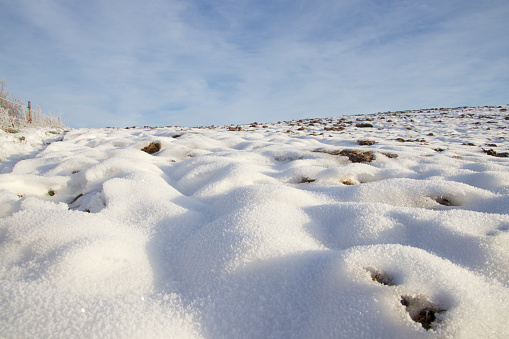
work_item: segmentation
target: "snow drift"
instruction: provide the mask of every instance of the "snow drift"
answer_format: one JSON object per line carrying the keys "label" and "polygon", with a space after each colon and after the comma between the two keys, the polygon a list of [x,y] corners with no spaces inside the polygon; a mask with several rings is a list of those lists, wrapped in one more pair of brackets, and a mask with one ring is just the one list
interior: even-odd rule
{"label": "snow drift", "polygon": [[[246,125],[233,128],[184,128],[78,129],[55,135],[43,129],[21,131],[19,135],[1,134],[0,193],[0,332],[2,337],[217,338],[418,338],[423,337],[500,338],[509,336],[509,158],[505,157],[509,144],[506,106],[410,112]],[[340,150],[371,151],[372,161],[353,162]],[[152,155],[141,150],[152,142],[161,145]],[[375,141],[361,146],[359,140]]]}

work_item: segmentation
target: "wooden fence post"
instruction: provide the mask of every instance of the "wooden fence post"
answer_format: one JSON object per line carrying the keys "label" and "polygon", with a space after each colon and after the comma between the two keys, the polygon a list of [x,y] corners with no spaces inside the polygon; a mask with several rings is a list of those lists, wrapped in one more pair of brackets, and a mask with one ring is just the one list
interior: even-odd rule
{"label": "wooden fence post", "polygon": [[29,100],[28,102],[29,118],[29,123],[32,124],[32,118],[31,107],[31,103]]}

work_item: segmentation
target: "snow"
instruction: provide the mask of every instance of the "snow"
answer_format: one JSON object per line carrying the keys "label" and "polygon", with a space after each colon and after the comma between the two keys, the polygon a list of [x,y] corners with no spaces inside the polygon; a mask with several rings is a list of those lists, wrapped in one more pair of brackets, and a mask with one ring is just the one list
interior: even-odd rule
{"label": "snow", "polygon": [[[412,111],[240,126],[242,131],[232,131],[225,127],[193,128],[176,127],[154,128],[56,130],[47,128],[21,130],[17,134],[0,132],[0,337],[4,338],[105,338],[430,338],[504,338],[509,336],[509,162],[509,124],[507,106]],[[374,161],[353,163],[337,153],[342,150],[373,151]],[[161,150],[151,155],[140,150],[152,142],[161,143]],[[416,321],[420,314],[432,319],[427,325]],[[373,146],[360,146],[358,140],[376,140]],[[374,127],[355,127],[359,121],[370,122]],[[498,157],[483,152],[493,148]]]}

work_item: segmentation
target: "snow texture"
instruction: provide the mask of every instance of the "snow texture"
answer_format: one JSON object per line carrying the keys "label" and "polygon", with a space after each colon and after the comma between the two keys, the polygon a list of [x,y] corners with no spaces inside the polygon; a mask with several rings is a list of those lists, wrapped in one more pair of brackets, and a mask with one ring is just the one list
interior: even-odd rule
{"label": "snow texture", "polygon": [[[0,132],[0,338],[474,338],[509,338],[509,157],[508,106],[398,112],[229,127],[181,128],[78,129],[67,131],[45,129],[23,130],[16,134]],[[351,162],[340,150],[372,151],[373,162]],[[151,143],[161,148],[153,154],[141,151]]]}

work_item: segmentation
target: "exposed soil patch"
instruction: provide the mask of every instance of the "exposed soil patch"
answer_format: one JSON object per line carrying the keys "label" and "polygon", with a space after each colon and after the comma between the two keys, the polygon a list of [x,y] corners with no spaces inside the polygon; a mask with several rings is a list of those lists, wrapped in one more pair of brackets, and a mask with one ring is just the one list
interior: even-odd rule
{"label": "exposed soil patch", "polygon": [[381,154],[382,154],[389,158],[393,159],[398,157],[398,155],[397,154],[389,153],[381,152]]}
{"label": "exposed soil patch", "polygon": [[347,179],[342,179],[341,182],[342,184],[347,185],[357,185],[358,183],[357,181],[351,178],[345,178]]}
{"label": "exposed soil patch", "polygon": [[426,140],[422,138],[420,139],[409,139],[397,138],[396,141],[401,142],[418,142],[425,143],[426,141]]}
{"label": "exposed soil patch", "polygon": [[341,126],[334,126],[332,127],[324,127],[324,131],[341,131],[345,129],[345,127]]}
{"label": "exposed soil patch", "polygon": [[343,156],[347,156],[351,162],[355,163],[364,162],[369,162],[373,161],[375,157],[372,151],[349,150],[348,150],[343,150],[339,152],[339,155]]}
{"label": "exposed soil patch", "polygon": [[434,305],[424,296],[420,295],[416,296],[401,296],[401,304],[406,307],[407,312],[408,312],[412,320],[421,324],[424,329],[428,330],[432,329],[433,323],[437,320],[436,315],[442,313],[446,311],[445,309],[441,309]]}
{"label": "exposed soil patch", "polygon": [[488,155],[498,157],[509,157],[509,152],[507,152],[501,153],[497,152],[491,148],[488,150],[482,148],[483,152],[487,154]]}
{"label": "exposed soil patch", "polygon": [[373,140],[359,140],[357,141],[359,145],[366,146],[370,146],[375,144],[377,142]]}
{"label": "exposed soil patch", "polygon": [[369,128],[373,127],[373,124],[369,123],[357,123],[355,126],[359,128]]}
{"label": "exposed soil patch", "polygon": [[309,177],[304,177],[298,182],[301,183],[311,183],[316,181],[316,179],[308,178]]}
{"label": "exposed soil patch", "polygon": [[[352,163],[369,162],[373,161],[375,158],[375,154],[373,151],[351,150],[341,150],[337,151],[333,150],[314,150],[313,152],[325,153],[333,155],[345,156],[349,158]],[[380,153],[390,158],[395,158],[399,157],[395,154],[387,153]]]}
{"label": "exposed soil patch", "polygon": [[444,197],[440,196],[433,199],[440,204],[446,206],[455,206],[450,200]]}
{"label": "exposed soil patch", "polygon": [[141,150],[149,154],[153,154],[159,152],[161,149],[161,143],[157,142],[151,142],[150,144],[142,149]]}
{"label": "exposed soil patch", "polygon": [[392,286],[396,285],[392,277],[386,272],[385,271],[372,268],[367,268],[366,270],[370,273],[372,280],[378,283],[388,286]]}

